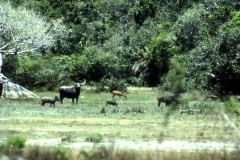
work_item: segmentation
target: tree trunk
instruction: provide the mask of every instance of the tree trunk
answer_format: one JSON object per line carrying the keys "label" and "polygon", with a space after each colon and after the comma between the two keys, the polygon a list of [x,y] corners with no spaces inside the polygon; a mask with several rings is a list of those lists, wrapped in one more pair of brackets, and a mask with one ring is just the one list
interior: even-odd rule
{"label": "tree trunk", "polygon": [[1,83],[0,83],[0,99],[2,95],[3,84]]}
{"label": "tree trunk", "polygon": [[0,53],[0,74],[1,72],[3,61],[4,55],[3,57],[2,53]]}
{"label": "tree trunk", "polygon": [[[3,56],[1,52],[0,55],[0,74],[1,72],[3,61]],[[4,83],[0,83],[0,100],[2,96],[3,84]]]}

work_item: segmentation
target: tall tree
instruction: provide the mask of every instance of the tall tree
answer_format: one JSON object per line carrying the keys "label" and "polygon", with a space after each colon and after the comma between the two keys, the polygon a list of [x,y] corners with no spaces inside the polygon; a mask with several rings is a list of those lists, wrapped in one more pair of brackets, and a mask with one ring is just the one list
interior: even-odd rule
{"label": "tall tree", "polygon": [[0,73],[1,71],[4,57],[10,55],[21,55],[28,52],[33,52],[44,53],[49,47],[54,45],[57,40],[61,40],[59,38],[67,35],[67,29],[62,25],[61,20],[51,20],[53,19],[47,21],[46,18],[42,17],[38,15],[34,12],[26,9],[22,7],[14,8],[9,3],[5,3],[1,2],[0,5],[0,16],[1,14],[0,23]]}

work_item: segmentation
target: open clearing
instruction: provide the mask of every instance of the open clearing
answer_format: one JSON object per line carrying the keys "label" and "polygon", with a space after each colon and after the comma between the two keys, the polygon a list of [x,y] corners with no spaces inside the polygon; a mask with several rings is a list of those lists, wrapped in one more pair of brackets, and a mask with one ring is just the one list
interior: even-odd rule
{"label": "open clearing", "polygon": [[[123,149],[151,149],[162,150],[185,151],[193,152],[198,150],[205,151],[233,152],[239,149],[238,139],[234,131],[223,119],[218,113],[197,113],[192,115],[184,114],[179,114],[178,110],[170,112],[164,105],[157,107],[156,97],[159,95],[153,91],[148,91],[147,95],[135,91],[128,95],[128,99],[115,97],[118,102],[118,107],[112,106],[105,107],[107,99],[111,99],[111,93],[103,93],[99,94],[83,93],[79,104],[72,105],[70,99],[64,99],[64,105],[57,102],[55,107],[49,107],[49,105],[41,106],[39,100],[14,100],[2,99],[0,103],[0,142],[4,143],[7,138],[16,135],[25,136],[28,140],[27,145],[54,146],[60,145],[68,148],[77,149],[84,147],[92,147],[95,145],[91,141],[91,137],[98,136],[102,136],[102,141],[100,145],[112,146],[112,144]],[[232,115],[231,118],[235,124],[239,124],[239,117]],[[57,95],[57,93],[47,93],[47,95]]]}

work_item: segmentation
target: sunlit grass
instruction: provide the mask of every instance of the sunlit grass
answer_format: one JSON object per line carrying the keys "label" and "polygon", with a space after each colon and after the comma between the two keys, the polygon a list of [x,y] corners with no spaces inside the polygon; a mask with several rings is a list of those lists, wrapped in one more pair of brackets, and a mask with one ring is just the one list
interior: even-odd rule
{"label": "sunlit grass", "polygon": [[[112,99],[112,93],[94,93],[84,90],[81,93],[78,104],[73,104],[71,99],[64,99],[62,104],[56,102],[55,107],[50,107],[47,103],[44,107],[40,105],[40,99],[0,99],[0,123],[1,127],[0,132],[1,138],[6,138],[17,135],[21,135],[29,139],[58,138],[68,142],[79,142],[84,141],[88,138],[99,134],[105,142],[122,139],[127,140],[139,141],[164,140],[196,141],[211,141],[232,142],[237,141],[236,135],[230,126],[226,123],[218,112],[218,109],[225,104],[218,101],[204,101],[200,94],[186,94],[182,95],[183,103],[179,104],[176,110],[171,111],[163,103],[159,108],[157,105],[157,97],[161,95],[168,95],[171,93],[163,93],[151,88],[146,90],[140,89],[129,90],[126,94],[128,98],[120,97],[115,97],[119,107],[108,105],[106,108],[106,100]],[[184,113],[180,115],[180,110],[189,107],[195,109],[203,108],[202,112],[196,112],[189,114]],[[134,151],[126,153],[130,158],[137,159],[140,153],[143,157],[143,152]],[[36,93],[40,97],[48,96],[52,97],[59,94],[56,92]],[[237,124],[239,124],[239,117],[231,113],[230,118]],[[176,159],[185,157],[184,153],[180,154],[174,154]],[[159,154],[157,153],[157,157],[164,157],[172,153],[166,153]],[[152,151],[143,151],[148,155],[156,154]],[[119,151],[116,155],[122,158],[124,153]],[[193,155],[200,158],[205,154],[198,153]],[[105,151],[111,155],[111,150]],[[104,113],[100,112],[104,107]],[[209,112],[208,108],[213,108]],[[191,157],[189,159],[196,159]]]}

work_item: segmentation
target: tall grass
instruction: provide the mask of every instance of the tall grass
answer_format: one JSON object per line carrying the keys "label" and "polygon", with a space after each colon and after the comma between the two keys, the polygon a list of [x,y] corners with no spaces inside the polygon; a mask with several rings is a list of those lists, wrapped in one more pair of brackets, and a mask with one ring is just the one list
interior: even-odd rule
{"label": "tall grass", "polygon": [[14,150],[10,150],[4,146],[0,146],[1,153],[6,155],[10,157],[13,157],[17,155],[28,160],[157,160],[163,159],[170,160],[181,160],[185,159],[192,160],[231,160],[239,158],[239,151],[230,152],[218,151],[214,152],[202,151],[180,152],[149,149],[141,150],[143,149],[134,149],[124,150],[119,148],[113,144],[113,145],[109,147],[103,146],[97,146],[97,145],[90,149],[85,148],[77,150],[68,149],[60,146],[53,147],[35,146],[29,146],[20,152],[16,149]]}

